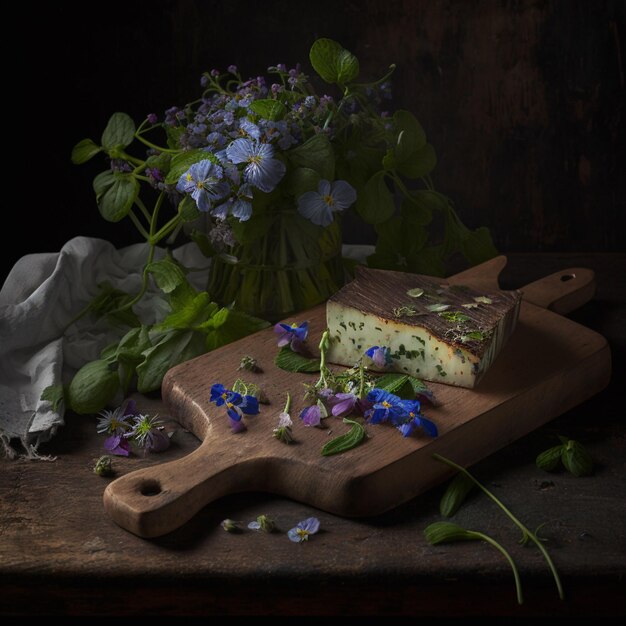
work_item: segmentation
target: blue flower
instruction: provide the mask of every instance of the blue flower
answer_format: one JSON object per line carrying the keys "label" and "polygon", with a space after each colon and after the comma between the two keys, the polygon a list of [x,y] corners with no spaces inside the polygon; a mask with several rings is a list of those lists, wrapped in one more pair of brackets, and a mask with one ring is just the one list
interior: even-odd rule
{"label": "blue flower", "polygon": [[206,159],[192,165],[186,173],[181,176],[177,184],[176,189],[181,192],[190,194],[195,201],[199,210],[206,212],[210,210],[214,202],[221,199],[229,193],[229,185],[223,181],[223,168],[210,160]]}
{"label": "blue flower", "polygon": [[246,163],[244,171],[244,180],[264,192],[271,192],[282,178],[286,170],[285,164],[274,157],[274,148],[269,144],[259,142],[249,138],[241,138],[233,141],[226,149],[227,156],[234,164]]}
{"label": "blue flower", "polygon": [[316,534],[319,530],[320,526],[319,520],[315,517],[311,517],[300,522],[293,528],[288,531],[288,537],[292,542],[301,543],[308,540],[310,535]]}
{"label": "blue flower", "polygon": [[403,403],[405,415],[396,425],[404,437],[410,436],[416,428],[421,427],[430,437],[438,437],[438,430],[435,424],[421,415],[420,410],[421,406],[419,400],[405,400]]}
{"label": "blue flower", "polygon": [[251,204],[253,197],[252,188],[249,184],[245,183],[238,189],[237,196],[233,201],[230,211],[233,216],[238,218],[240,222],[246,221],[252,216],[252,204]]}
{"label": "blue flower", "polygon": [[233,432],[239,432],[246,429],[245,424],[241,421],[244,414],[249,415],[255,415],[259,413],[259,403],[256,397],[249,395],[242,396],[241,394],[227,389],[221,384],[218,383],[211,386],[210,401],[215,403],[218,406],[225,406],[227,410],[227,414],[230,419],[231,425]]}
{"label": "blue flower", "polygon": [[278,347],[282,347],[290,344],[291,349],[296,352],[300,350],[302,343],[306,340],[308,333],[308,322],[304,321],[299,325],[296,323],[291,324],[279,323],[275,324],[274,331],[280,335],[277,344]]}
{"label": "blue flower", "polygon": [[373,403],[372,408],[365,412],[365,416],[368,421],[373,424],[389,421],[395,425],[399,422],[406,413],[406,408],[401,398],[382,389],[375,388],[370,391],[367,396],[367,400]]}
{"label": "blue flower", "polygon": [[382,368],[385,367],[391,363],[390,349],[387,347],[372,346],[365,353],[377,366]]}
{"label": "blue flower", "polygon": [[322,226],[327,226],[333,222],[333,212],[337,212],[342,211],[352,205],[356,199],[356,191],[350,184],[345,181],[341,180],[336,181],[331,184],[328,180],[321,179],[318,186],[318,191],[309,191],[302,194],[298,199],[298,210],[304,217],[308,219],[314,224]]}

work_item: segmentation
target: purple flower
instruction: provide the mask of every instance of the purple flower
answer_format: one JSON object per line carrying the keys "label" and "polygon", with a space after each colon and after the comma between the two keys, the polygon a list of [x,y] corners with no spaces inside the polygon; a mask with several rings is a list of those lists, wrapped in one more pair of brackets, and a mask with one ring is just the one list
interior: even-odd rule
{"label": "purple flower", "polygon": [[148,122],[153,125],[157,123],[158,119],[157,115],[154,113],[149,113],[147,117]]}
{"label": "purple flower", "polygon": [[333,219],[333,212],[343,211],[354,203],[356,199],[356,191],[350,184],[345,181],[339,180],[331,183],[327,180],[321,179],[318,186],[318,191],[309,191],[302,194],[298,199],[298,212],[314,224],[325,227],[332,223]]}
{"label": "purple flower", "polygon": [[406,408],[401,398],[382,389],[375,388],[368,393],[367,398],[373,405],[371,409],[365,413],[365,417],[370,423],[374,424],[389,421],[396,425],[406,412]]}
{"label": "purple flower", "polygon": [[245,163],[244,174],[244,179],[255,187],[265,192],[271,192],[282,178],[286,170],[285,164],[274,157],[274,148],[269,144],[260,143],[249,138],[241,138],[233,141],[226,149],[227,156],[235,164]]}
{"label": "purple flower", "polygon": [[378,367],[383,368],[387,366],[391,363],[390,351],[388,347],[373,346],[368,349],[365,353],[374,363]]}
{"label": "purple flower", "polygon": [[134,400],[129,400],[112,411],[108,410],[103,410],[99,415],[96,428],[98,433],[106,433],[112,435],[122,435],[126,432],[131,429],[132,425],[129,421],[137,412],[136,404]]}
{"label": "purple flower", "polygon": [[124,436],[123,434],[113,434],[104,441],[104,448],[111,454],[121,456],[129,456],[130,452],[130,448],[128,440]]}
{"label": "purple flower", "polygon": [[237,74],[238,69],[237,66],[233,65],[229,65],[227,69],[227,71],[233,74]]}
{"label": "purple flower", "polygon": [[176,189],[181,192],[190,194],[195,201],[199,210],[206,212],[211,209],[215,201],[222,199],[229,191],[229,187],[227,183],[223,181],[223,168],[208,159],[206,159],[192,165],[186,173],[181,176],[177,184]]}
{"label": "purple flower", "polygon": [[296,352],[300,351],[303,343],[306,339],[308,334],[308,322],[306,321],[300,324],[294,323],[290,325],[283,323],[276,323],[273,331],[280,334],[277,344],[279,348],[290,344],[291,349]]}
{"label": "purple flower", "polygon": [[322,417],[326,417],[326,413],[323,409],[323,405],[319,402],[318,403],[308,407],[302,410],[299,416],[303,422],[305,426],[319,426],[321,422]]}
{"label": "purple flower", "polygon": [[162,422],[156,416],[152,417],[141,414],[135,417],[135,421],[132,428],[129,432],[125,433],[124,437],[131,439],[146,452],[159,452],[168,448],[170,444],[169,436],[163,431]]}
{"label": "purple flower", "polygon": [[358,399],[356,395],[352,393],[337,393],[329,399],[329,403],[331,404],[332,408],[331,412],[334,417],[344,417],[350,414],[355,408]]}
{"label": "purple flower", "polygon": [[410,436],[416,428],[421,427],[430,437],[438,437],[438,430],[435,424],[421,415],[420,410],[421,406],[419,400],[404,400],[403,404],[405,412],[405,416],[399,420],[396,426],[400,431],[404,437]]}
{"label": "purple flower", "polygon": [[319,530],[320,526],[319,520],[315,517],[311,517],[300,522],[293,528],[288,531],[288,537],[292,542],[301,543],[308,540],[310,535],[316,534]]}

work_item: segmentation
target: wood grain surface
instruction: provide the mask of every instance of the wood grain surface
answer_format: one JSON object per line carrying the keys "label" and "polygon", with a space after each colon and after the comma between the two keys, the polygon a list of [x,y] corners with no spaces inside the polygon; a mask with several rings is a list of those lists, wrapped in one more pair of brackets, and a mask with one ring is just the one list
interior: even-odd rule
{"label": "wood grain surface", "polygon": [[[295,444],[288,446],[271,437],[288,390],[293,398],[291,413],[296,417],[303,407],[303,383],[316,381],[317,376],[283,372],[273,365],[276,337],[270,328],[171,369],[163,383],[163,399],[180,422],[204,441],[200,447],[183,459],[133,472],[109,484],[104,494],[104,507],[117,524],[142,537],[157,537],[178,528],[208,503],[230,493],[254,490],[280,494],[333,513],[348,516],[374,516],[405,502],[450,476],[449,468],[431,458],[434,451],[467,466],[474,463],[597,393],[607,385],[610,377],[610,353],[605,337],[545,309],[558,302],[562,313],[593,293],[594,273],[570,268],[529,286],[529,291],[542,307],[524,301],[516,331],[480,385],[474,391],[436,384],[430,385],[441,405],[427,408],[426,415],[437,423],[441,435],[433,440],[422,437],[402,438],[391,426],[368,426],[368,440],[357,448],[333,457],[322,457],[319,452],[332,430],[333,437],[348,428],[338,419],[327,420],[324,428],[305,428],[296,418],[294,426]],[[263,385],[270,401],[258,416],[247,418],[248,432],[232,435],[225,412],[209,402],[209,388],[214,382],[230,385],[239,374],[237,368],[244,353],[258,358],[264,373],[245,377]],[[501,257],[450,278],[449,282],[485,289],[497,289],[497,278],[507,259]],[[298,316],[297,320],[309,319],[311,344],[315,344],[325,326],[324,305]]]}

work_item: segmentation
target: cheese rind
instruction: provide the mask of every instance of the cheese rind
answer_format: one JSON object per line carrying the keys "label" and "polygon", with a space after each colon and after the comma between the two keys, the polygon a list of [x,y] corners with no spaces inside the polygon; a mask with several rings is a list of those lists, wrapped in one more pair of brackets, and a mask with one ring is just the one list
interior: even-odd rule
{"label": "cheese rind", "polygon": [[366,364],[372,370],[406,373],[424,380],[433,381],[469,388],[475,387],[493,362],[512,333],[518,317],[521,293],[517,291],[501,291],[490,294],[480,293],[470,288],[446,284],[430,278],[397,272],[360,268],[357,277],[328,300],[327,307],[327,325],[330,336],[330,345],[327,355],[328,362],[349,366],[356,364],[367,349],[373,346],[387,347],[392,361],[382,370],[371,361]]}

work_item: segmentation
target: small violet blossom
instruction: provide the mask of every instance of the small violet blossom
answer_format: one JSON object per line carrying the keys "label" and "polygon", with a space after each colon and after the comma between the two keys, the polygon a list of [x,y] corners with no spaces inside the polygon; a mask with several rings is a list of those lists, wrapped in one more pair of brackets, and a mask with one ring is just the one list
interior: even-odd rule
{"label": "small violet blossom", "polygon": [[223,179],[223,168],[210,160],[206,159],[193,164],[186,173],[181,176],[177,184],[176,189],[180,192],[190,194],[195,201],[197,206],[200,211],[206,212],[210,211],[216,201],[223,199],[229,192],[229,186]]}
{"label": "small violet blossom", "polygon": [[332,183],[323,179],[319,182],[318,191],[309,191],[302,194],[298,199],[298,212],[314,224],[325,227],[331,224],[333,220],[333,212],[339,212],[344,210],[351,206],[356,200],[356,191],[350,184],[343,180],[339,180]]}
{"label": "small violet blossom", "polygon": [[322,419],[327,417],[327,412],[324,405],[320,400],[317,403],[302,410],[299,416],[305,426],[319,426]]}
{"label": "small violet blossom", "polygon": [[334,417],[343,417],[347,416],[354,411],[355,407],[357,406],[358,398],[354,393],[348,392],[346,393],[337,393],[329,398],[329,403],[332,407],[331,412]]}
{"label": "small violet blossom", "polygon": [[289,539],[293,542],[298,543],[303,543],[304,541],[308,541],[310,535],[316,534],[319,530],[320,526],[319,520],[315,517],[311,517],[300,522],[293,528],[289,530],[287,534]]}
{"label": "small violet blossom", "polygon": [[373,346],[368,349],[365,353],[374,363],[378,367],[383,368],[389,365],[391,361],[390,351],[388,347]]}
{"label": "small violet blossom", "polygon": [[274,157],[274,146],[264,143],[246,137],[234,140],[226,149],[227,156],[235,164],[245,163],[244,174],[244,180],[264,192],[268,193],[272,191],[284,176],[286,169],[285,163]]}
{"label": "small violet blossom", "polygon": [[299,352],[308,335],[308,322],[304,321],[299,325],[295,322],[290,325],[283,323],[277,323],[274,327],[274,332],[280,334],[277,344],[278,347],[283,347],[289,344],[291,348],[294,352]]}

